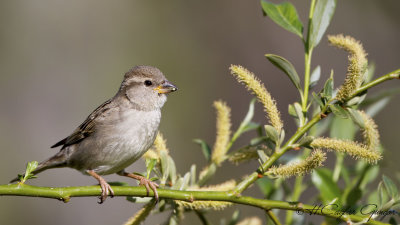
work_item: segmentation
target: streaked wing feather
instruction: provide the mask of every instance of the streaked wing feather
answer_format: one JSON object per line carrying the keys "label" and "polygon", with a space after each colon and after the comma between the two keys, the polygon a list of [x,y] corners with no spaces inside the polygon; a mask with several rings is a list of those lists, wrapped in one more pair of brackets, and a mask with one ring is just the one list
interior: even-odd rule
{"label": "streaked wing feather", "polygon": [[77,143],[81,141],[92,134],[95,130],[96,124],[95,119],[99,117],[98,116],[107,111],[111,108],[110,107],[109,105],[111,101],[111,99],[110,99],[95,109],[78,128],[76,128],[72,134],[53,145],[51,148],[56,148],[54,147],[62,146],[62,150],[63,149],[69,146]]}

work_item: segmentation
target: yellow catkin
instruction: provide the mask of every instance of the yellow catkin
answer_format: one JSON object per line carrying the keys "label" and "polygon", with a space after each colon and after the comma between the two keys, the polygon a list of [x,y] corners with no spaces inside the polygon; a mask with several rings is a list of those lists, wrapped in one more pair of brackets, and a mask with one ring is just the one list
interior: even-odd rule
{"label": "yellow catkin", "polygon": [[207,175],[209,168],[209,166],[204,167],[200,172],[199,175],[199,180],[205,179],[203,178]]}
{"label": "yellow catkin", "polygon": [[269,118],[269,121],[274,128],[279,132],[283,129],[283,123],[281,119],[280,113],[277,108],[275,100],[271,96],[265,87],[254,74],[243,67],[238,65],[231,65],[230,69],[233,76],[234,75],[239,82],[244,84],[247,88],[249,90],[255,94],[259,102],[263,103],[264,110],[267,114],[267,118]]}
{"label": "yellow catkin", "polygon": [[261,225],[263,224],[261,219],[257,217],[248,217],[250,218],[246,218],[237,223],[237,225]]}
{"label": "yellow catkin", "polygon": [[304,160],[303,160],[296,162],[289,163],[285,165],[281,165],[278,167],[271,167],[266,174],[268,175],[272,175],[277,177],[286,178],[293,176],[301,176],[311,172],[314,169],[322,166],[324,161],[326,160],[326,154],[317,148],[316,150],[314,150],[312,154]]}
{"label": "yellow catkin", "polygon": [[169,151],[167,147],[165,138],[163,137],[162,133],[159,132],[154,142],[154,146],[155,150],[159,153],[162,151],[167,151],[165,152],[169,153]]}
{"label": "yellow catkin", "polygon": [[159,160],[159,156],[154,150],[150,149],[142,156],[144,159],[155,159]]}
{"label": "yellow catkin", "polygon": [[373,119],[363,111],[358,111],[360,114],[364,123],[363,134],[364,142],[367,147],[371,150],[378,150],[379,144],[379,134],[376,123],[375,123]]}
{"label": "yellow catkin", "polygon": [[[175,200],[175,203],[182,207],[193,210],[208,209],[221,210],[227,207],[232,205],[232,203],[230,202],[218,201],[205,201],[201,200],[190,202],[185,201]],[[190,187],[186,190],[191,191],[228,191],[234,188],[236,184],[235,180],[230,180],[223,183],[216,185],[209,186],[198,188],[200,187]]]}
{"label": "yellow catkin", "polygon": [[344,36],[341,34],[338,35],[328,36],[328,40],[332,45],[337,47],[343,49],[349,53],[349,63],[347,72],[345,80],[342,86],[340,87],[336,97],[336,99],[340,101],[344,101],[348,99],[361,85],[363,81],[363,76],[367,67],[367,61],[366,54],[361,43],[355,39],[349,36]]}
{"label": "yellow catkin", "polygon": [[368,162],[369,163],[374,164],[383,157],[381,155],[379,152],[370,150],[367,146],[352,141],[327,138],[315,138],[311,144],[312,148],[319,148],[333,150],[341,153],[345,153],[351,156],[356,159],[362,159]]}
{"label": "yellow catkin", "polygon": [[124,225],[138,225],[142,223],[150,213],[151,211],[155,206],[154,202],[152,201],[147,204],[127,221],[127,222],[124,223]]}
{"label": "yellow catkin", "polygon": [[212,160],[218,165],[220,165],[226,158],[226,153],[228,150],[228,145],[230,140],[231,130],[231,122],[230,118],[231,116],[230,112],[231,110],[224,101],[215,101],[214,104],[215,109],[216,107],[217,117],[216,127],[217,131],[216,140],[214,146],[212,154]]}
{"label": "yellow catkin", "polygon": [[163,136],[159,131],[157,135],[151,150],[150,148],[142,157],[145,159],[157,159],[157,161],[160,161],[160,152],[165,151],[168,155],[169,151],[166,145],[166,141]]}
{"label": "yellow catkin", "polygon": [[210,209],[217,210],[221,210],[226,208],[227,207],[232,205],[232,203],[231,202],[217,201],[195,201],[191,202],[181,201],[176,200],[175,203],[178,205],[187,209],[198,210]]}

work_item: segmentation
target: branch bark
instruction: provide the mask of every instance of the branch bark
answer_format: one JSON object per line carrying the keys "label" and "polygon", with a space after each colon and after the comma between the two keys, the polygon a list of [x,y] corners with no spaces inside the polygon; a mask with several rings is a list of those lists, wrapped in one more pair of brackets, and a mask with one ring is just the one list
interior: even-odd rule
{"label": "branch bark", "polygon": [[[279,201],[253,198],[254,197],[236,195],[232,192],[212,191],[183,191],[163,189],[158,189],[158,193],[160,198],[188,201],[190,202],[198,200],[224,201],[246,205],[257,207],[264,210],[279,209],[291,210],[301,214],[319,215],[339,219],[346,221],[350,220],[354,222],[359,222],[364,221],[364,224],[377,225],[382,225],[387,224],[372,219],[368,221],[369,216],[347,215],[342,216],[340,212],[329,209],[323,209],[315,206],[302,204],[303,203],[291,203],[283,201]],[[0,196],[24,196],[48,198],[61,200],[67,202],[73,197],[100,196],[101,192],[100,186],[59,187],[41,187],[24,184],[10,184],[6,185],[0,185]],[[146,189],[142,187],[112,186],[116,196],[123,196],[146,197]],[[152,192],[149,196],[153,196]]]}

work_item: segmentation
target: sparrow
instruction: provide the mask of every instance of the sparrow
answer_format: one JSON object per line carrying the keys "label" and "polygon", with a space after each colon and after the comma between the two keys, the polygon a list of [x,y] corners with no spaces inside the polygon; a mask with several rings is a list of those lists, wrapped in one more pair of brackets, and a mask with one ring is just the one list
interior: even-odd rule
{"label": "sparrow", "polygon": [[168,81],[160,70],[151,66],[135,66],[126,73],[119,89],[115,96],[103,103],[90,114],[83,123],[72,132],[69,136],[54,144],[51,148],[61,147],[60,151],[56,154],[38,165],[32,174],[36,174],[52,168],[70,167],[93,177],[98,181],[101,188],[101,194],[99,203],[103,203],[109,195],[113,196],[114,192],[111,187],[101,175],[116,174],[132,178],[140,181],[140,185],[144,185],[149,196],[149,187],[154,193],[154,197],[158,202],[157,184],[142,176],[126,172],[125,169],[141,157],[152,145],[158,132],[161,116],[161,109],[166,101],[168,93],[176,91],[177,87]]}

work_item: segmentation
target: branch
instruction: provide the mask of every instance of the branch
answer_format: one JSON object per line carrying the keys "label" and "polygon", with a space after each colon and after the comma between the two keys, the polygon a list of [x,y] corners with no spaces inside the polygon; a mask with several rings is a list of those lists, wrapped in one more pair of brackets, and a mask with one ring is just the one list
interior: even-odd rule
{"label": "branch", "polygon": [[[242,192],[258,179],[262,177],[264,171],[271,167],[275,161],[279,159],[282,155],[292,148],[292,145],[297,141],[313,126],[328,114],[328,109],[329,101],[319,114],[315,115],[310,121],[303,126],[299,128],[296,132],[286,143],[279,151],[275,151],[269,159],[260,167],[254,172],[245,178],[243,181],[238,184],[234,190],[235,193],[240,193]],[[362,86],[350,96],[348,100],[359,95],[364,92],[373,87],[385,81],[395,79],[400,79],[400,68],[394,71],[380,77]]]}
{"label": "branch", "polygon": [[[367,221],[370,216],[343,215],[339,212],[334,210],[328,209],[318,206],[307,205],[300,203],[292,203],[280,201],[261,199],[245,196],[237,196],[231,192],[213,191],[183,191],[162,189],[158,189],[158,193],[160,198],[179,200],[187,201],[191,202],[197,200],[225,201],[235,203],[257,207],[267,211],[273,209],[282,209],[295,211],[300,214],[318,215],[340,219],[347,222],[350,220],[354,222],[359,222],[364,221],[364,224],[379,225],[386,225],[388,224],[373,220]],[[100,186],[61,187],[56,188],[50,187],[41,187],[24,184],[10,184],[6,185],[0,185],[0,196],[8,195],[9,196],[22,196],[39,197],[56,199],[68,202],[71,197],[77,197],[98,196],[101,194],[101,190]],[[112,188],[115,192],[114,196],[124,196],[145,197],[147,196],[145,188],[141,187],[113,186]],[[152,192],[149,196],[153,196]]]}
{"label": "branch", "polygon": [[385,81],[391,80],[394,79],[400,79],[400,69],[398,69],[396,70],[391,72],[376,79],[366,84],[365,84],[358,89],[348,100],[363,93],[369,89]]}

